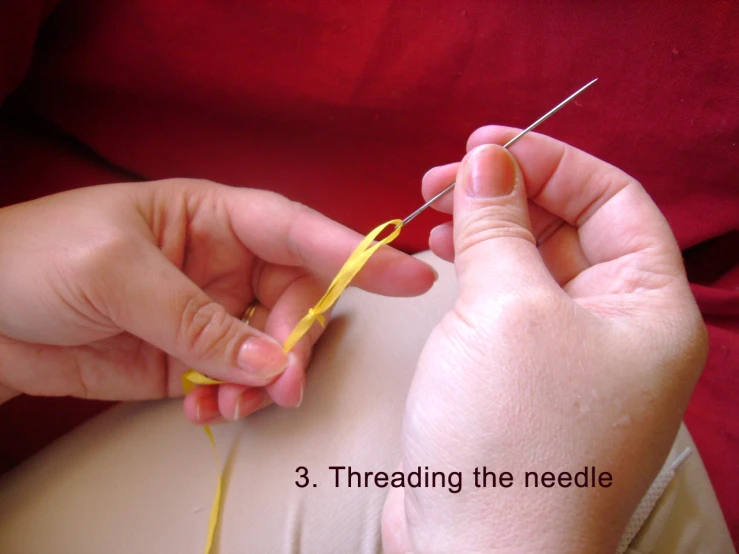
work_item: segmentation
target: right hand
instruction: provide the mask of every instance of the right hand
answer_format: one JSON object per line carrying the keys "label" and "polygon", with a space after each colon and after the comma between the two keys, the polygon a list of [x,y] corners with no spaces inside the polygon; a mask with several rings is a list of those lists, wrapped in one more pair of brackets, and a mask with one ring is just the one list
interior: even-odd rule
{"label": "right hand", "polygon": [[[420,467],[462,473],[464,486],[457,495],[443,488],[393,489],[388,496],[382,523],[387,552],[584,553],[613,551],[631,514],[665,459],[706,356],[706,332],[685,276],[680,251],[664,217],[638,182],[613,166],[546,136],[531,134],[512,148],[515,158],[501,146],[518,131],[512,129],[491,126],[473,134],[464,162],[431,170],[424,180],[424,196],[430,198],[457,178],[455,193],[439,202],[437,208],[454,216],[453,223],[432,232],[430,246],[441,257],[454,261],[461,291],[455,304],[432,333],[422,353],[407,401],[402,440],[402,466],[410,471]],[[524,475],[529,471],[573,474],[587,466],[612,473],[613,485],[607,489],[525,488]],[[474,488],[472,470],[481,467],[515,476],[512,488]]]}

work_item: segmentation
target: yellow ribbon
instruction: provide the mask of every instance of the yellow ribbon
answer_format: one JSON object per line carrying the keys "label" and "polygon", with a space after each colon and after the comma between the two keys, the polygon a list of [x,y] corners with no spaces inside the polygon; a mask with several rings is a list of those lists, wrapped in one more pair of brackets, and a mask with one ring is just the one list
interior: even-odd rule
{"label": "yellow ribbon", "polygon": [[[213,434],[209,426],[203,426],[210,442],[216,459],[216,467],[219,468],[216,491],[212,504],[209,520],[208,533],[205,549],[205,554],[210,554],[218,520],[223,478],[223,473],[220,468],[221,464]],[[196,385],[215,385],[222,382],[212,379],[193,370],[189,370],[182,375],[182,382],[185,394],[187,394],[194,389]]]}
{"label": "yellow ribbon", "polygon": [[[323,296],[317,303],[298,323],[288,336],[283,345],[283,349],[287,354],[304,337],[316,321],[324,328],[326,324],[323,314],[332,307],[359,272],[379,248],[390,243],[398,237],[402,228],[402,220],[392,220],[373,229],[354,250],[331,283]],[[205,554],[210,554],[218,521],[223,479],[223,472],[219,469],[216,492],[211,508]],[[208,377],[194,370],[190,369],[182,375],[182,381],[185,394],[189,393],[197,385],[216,385],[224,383]],[[203,426],[214,451],[217,467],[221,465],[212,431],[209,426]],[[373,244],[377,238],[385,229],[392,225],[396,226],[386,238]]]}
{"label": "yellow ribbon", "polygon": [[[392,220],[377,227],[369,233],[355,249],[340,270],[329,286],[325,294],[317,303],[300,321],[288,336],[283,346],[284,352],[289,352],[295,345],[310,329],[316,320],[321,326],[325,327],[325,320],[322,314],[329,310],[354,278],[375,252],[382,246],[390,243],[399,235],[402,227],[402,220]],[[396,225],[395,229],[384,239],[372,245],[375,240],[390,225]]]}

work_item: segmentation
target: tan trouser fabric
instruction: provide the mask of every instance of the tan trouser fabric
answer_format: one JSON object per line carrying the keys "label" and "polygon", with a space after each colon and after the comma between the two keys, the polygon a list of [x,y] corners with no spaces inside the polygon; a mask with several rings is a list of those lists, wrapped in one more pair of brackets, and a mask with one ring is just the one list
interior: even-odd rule
{"label": "tan trouser fabric", "polygon": [[[303,405],[298,409],[268,409],[237,423],[214,428],[226,474],[221,520],[215,551],[221,554],[302,552],[319,553],[381,553],[380,516],[387,489],[335,487],[332,466],[348,466],[363,471],[395,471],[398,462],[401,419],[405,398],[418,355],[431,329],[456,299],[456,283],[453,267],[427,252],[418,256],[436,266],[441,276],[432,291],[419,299],[395,299],[378,297],[353,289],[346,292],[335,312],[335,316],[317,350],[309,375]],[[123,405],[104,414],[71,433],[0,480],[0,552],[4,554],[202,554],[217,473],[214,458],[204,432],[185,421],[179,400]],[[698,453],[694,452],[679,472],[630,550],[642,554],[690,553],[725,554],[734,552],[725,524]],[[673,452],[678,453],[693,442],[683,427]],[[301,489],[295,482],[304,482],[298,467],[307,467],[310,486]]]}

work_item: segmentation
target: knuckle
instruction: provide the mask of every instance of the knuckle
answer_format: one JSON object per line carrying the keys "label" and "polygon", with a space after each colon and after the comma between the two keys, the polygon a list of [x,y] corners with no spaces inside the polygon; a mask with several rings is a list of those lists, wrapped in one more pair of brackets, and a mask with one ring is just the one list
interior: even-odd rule
{"label": "knuckle", "polygon": [[127,309],[120,299],[118,272],[122,264],[129,264],[137,258],[139,245],[121,233],[112,230],[90,236],[85,242],[61,247],[60,253],[53,254],[50,258],[56,273],[54,288],[71,300],[81,316],[95,320],[99,313],[105,314],[106,318],[117,319],[121,312]]}
{"label": "knuckle", "polygon": [[470,314],[467,318],[468,326],[472,327],[478,335],[488,336],[491,332],[506,334],[510,333],[519,335],[538,336],[548,332],[555,326],[561,325],[563,321],[562,301],[548,289],[532,286],[507,293],[497,295],[488,302],[470,302],[464,311]]}
{"label": "knuckle", "polygon": [[504,143],[506,139],[512,136],[505,128],[495,125],[488,125],[477,128],[468,138],[466,148],[468,152],[477,145],[485,143],[488,144],[500,144]]}
{"label": "knuckle", "polygon": [[209,359],[221,356],[225,353],[232,354],[236,351],[235,345],[239,337],[236,320],[229,315],[223,307],[210,299],[191,296],[184,303],[180,320],[179,341],[190,354],[198,359]]}
{"label": "knuckle", "polygon": [[669,291],[680,281],[681,274],[675,268],[675,264],[672,258],[661,245],[657,247],[641,244],[639,237],[634,238],[628,237],[623,237],[623,242],[629,250],[638,251],[638,256],[625,256],[607,267],[608,277],[607,282],[611,283],[609,291],[628,294],[637,293],[647,293],[653,291]]}
{"label": "knuckle", "polygon": [[470,366],[477,362],[499,358],[501,354],[501,344],[510,349],[524,341],[528,344],[540,341],[544,343],[551,340],[563,340],[562,329],[572,324],[563,303],[553,295],[544,291],[531,290],[520,293],[496,296],[494,300],[486,302],[465,302],[461,299],[441,324],[455,352],[455,359],[464,367]]}
{"label": "knuckle", "polygon": [[173,178],[162,181],[173,186],[179,186],[192,187],[195,189],[207,189],[221,186],[220,184],[210,179],[198,178]]}
{"label": "knuckle", "polygon": [[91,237],[89,241],[77,248],[75,257],[79,267],[87,274],[95,275],[106,268],[110,268],[112,264],[118,265],[122,262],[126,263],[135,253],[135,249],[129,237],[117,232],[109,232]]}
{"label": "knuckle", "polygon": [[141,183],[141,188],[149,188],[153,190],[155,195],[163,195],[167,197],[179,198],[202,195],[207,193],[223,185],[211,180],[196,178],[179,178],[175,177]]}
{"label": "knuckle", "polygon": [[213,200],[213,198],[224,185],[218,183],[207,179],[179,178],[171,178],[151,183],[155,188],[155,195],[166,203],[175,202],[179,205],[181,203],[185,206],[188,213],[194,211],[194,207],[209,199]]}
{"label": "knuckle", "polygon": [[559,319],[560,306],[559,302],[551,292],[543,289],[533,288],[525,290],[522,294],[504,295],[498,299],[494,313],[495,321],[500,328],[514,329],[526,333],[534,333],[548,323]]}
{"label": "knuckle", "polygon": [[519,210],[512,210],[509,206],[491,205],[471,212],[464,220],[459,222],[460,228],[457,249],[460,253],[480,243],[499,238],[520,238],[536,246],[536,241],[532,233],[529,229],[529,224],[527,216]]}
{"label": "knuckle", "polygon": [[87,241],[70,246],[65,250],[63,260],[68,272],[72,271],[71,277],[79,283],[82,288],[94,290],[102,288],[109,282],[116,270],[123,264],[127,264],[136,258],[139,245],[124,234],[111,229],[110,232],[99,233],[95,235],[91,235]]}
{"label": "knuckle", "polygon": [[222,186],[215,181],[208,179],[200,178],[195,179],[188,179],[193,185],[205,188],[216,187]]}
{"label": "knuckle", "polygon": [[288,201],[288,206],[292,213],[289,218],[290,224],[288,229],[286,242],[288,251],[293,259],[297,261],[300,265],[305,265],[308,256],[301,246],[303,243],[304,225],[307,219],[315,216],[316,212],[309,207],[301,203],[293,201]]}
{"label": "knuckle", "polygon": [[303,205],[288,198],[282,194],[274,191],[262,189],[243,189],[247,195],[248,193],[253,200],[253,201],[267,211],[282,211],[291,209],[294,206],[301,206]]}

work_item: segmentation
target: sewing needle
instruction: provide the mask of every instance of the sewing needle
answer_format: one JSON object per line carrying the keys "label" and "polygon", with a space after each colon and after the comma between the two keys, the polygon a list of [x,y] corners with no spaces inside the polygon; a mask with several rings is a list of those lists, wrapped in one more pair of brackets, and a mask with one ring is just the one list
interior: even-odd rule
{"label": "sewing needle", "polygon": [[[545,121],[595,83],[598,79],[596,78],[576,91],[529,126],[507,142],[503,147],[507,149],[529,132]],[[397,224],[395,228],[406,225],[435,202],[444,196],[452,190],[457,183],[454,182],[404,219],[401,223]]]}

